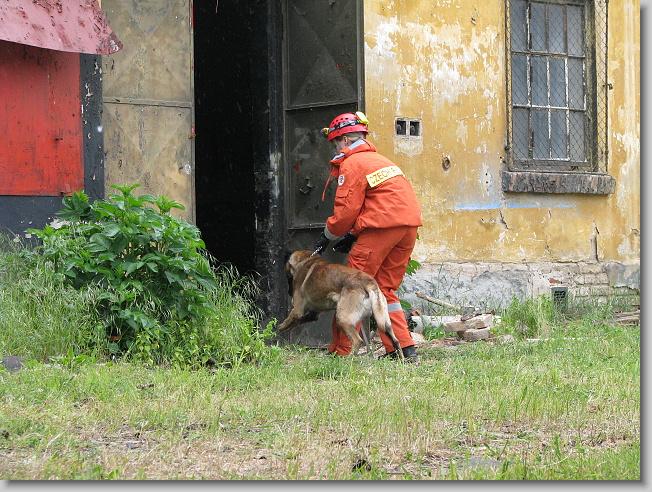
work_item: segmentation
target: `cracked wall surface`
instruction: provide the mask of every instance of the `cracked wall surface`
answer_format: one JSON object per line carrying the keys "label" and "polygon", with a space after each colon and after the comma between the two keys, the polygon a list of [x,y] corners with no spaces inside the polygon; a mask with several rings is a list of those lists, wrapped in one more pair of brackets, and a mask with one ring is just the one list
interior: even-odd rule
{"label": "cracked wall surface", "polygon": [[[381,152],[397,162],[411,180],[422,204],[424,221],[413,257],[428,267],[449,262],[499,262],[524,263],[613,262],[627,266],[639,264],[640,251],[639,59],[639,1],[609,2],[608,81],[613,85],[608,101],[608,171],[616,180],[616,192],[607,195],[503,193],[500,179],[506,142],[505,1],[487,0],[481,6],[468,0],[398,1],[365,0],[364,5],[365,97],[371,137]],[[421,138],[411,141],[394,135],[394,120],[399,117],[421,121]]]}

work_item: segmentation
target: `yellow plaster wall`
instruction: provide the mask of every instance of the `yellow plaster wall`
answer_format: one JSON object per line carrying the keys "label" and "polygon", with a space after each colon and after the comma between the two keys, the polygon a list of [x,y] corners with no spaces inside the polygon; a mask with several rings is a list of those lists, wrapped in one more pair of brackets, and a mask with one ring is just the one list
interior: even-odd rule
{"label": "yellow plaster wall", "polygon": [[[609,173],[616,178],[616,192],[608,196],[524,194],[504,194],[501,189],[500,175],[506,140],[505,0],[414,0],[400,1],[364,0],[365,97],[371,139],[385,155],[399,163],[414,185],[422,205],[424,222],[414,256],[427,263],[447,261],[569,261],[592,260],[635,262],[639,259],[640,200],[639,125],[640,118],[639,63],[640,57],[639,0],[609,1],[609,81],[614,85],[609,94]],[[422,140],[411,140],[394,137],[395,117],[416,118],[422,121]],[[447,171],[442,166],[443,156],[449,156],[451,165]]]}

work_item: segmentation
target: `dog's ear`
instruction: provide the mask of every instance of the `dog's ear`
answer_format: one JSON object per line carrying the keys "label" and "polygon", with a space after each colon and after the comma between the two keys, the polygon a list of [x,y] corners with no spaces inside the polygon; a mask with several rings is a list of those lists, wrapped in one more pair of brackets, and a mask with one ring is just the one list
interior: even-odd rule
{"label": "dog's ear", "polygon": [[289,262],[293,252],[289,250],[286,250],[284,260],[284,269],[286,276],[288,284],[288,295],[291,296],[293,295],[293,277],[290,266]]}
{"label": "dog's ear", "polygon": [[293,277],[287,269],[286,270],[286,276],[288,284],[288,295],[291,296],[293,295]]}

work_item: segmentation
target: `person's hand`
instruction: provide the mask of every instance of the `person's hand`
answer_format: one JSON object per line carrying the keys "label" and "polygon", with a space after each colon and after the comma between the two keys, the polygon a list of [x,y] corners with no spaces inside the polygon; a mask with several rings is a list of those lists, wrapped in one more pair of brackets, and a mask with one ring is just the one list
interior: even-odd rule
{"label": "person's hand", "polygon": [[325,235],[323,231],[322,232],[320,236],[320,237],[317,241],[314,246],[314,253],[312,254],[317,254],[321,255],[325,249],[326,249],[330,242],[330,241]]}
{"label": "person's hand", "polygon": [[346,233],[333,247],[333,250],[340,253],[348,253],[351,249],[353,244],[358,238],[350,233]]}

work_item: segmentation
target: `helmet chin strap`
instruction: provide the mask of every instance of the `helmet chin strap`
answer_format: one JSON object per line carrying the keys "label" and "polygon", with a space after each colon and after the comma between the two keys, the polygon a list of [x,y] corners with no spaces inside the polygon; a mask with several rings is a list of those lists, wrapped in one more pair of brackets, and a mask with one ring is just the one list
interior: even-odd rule
{"label": "helmet chin strap", "polygon": [[335,165],[331,164],[330,174],[329,175],[325,183],[322,194],[322,202],[326,201],[325,200],[325,194],[330,184],[333,180],[334,178],[338,176],[339,172],[338,167]]}
{"label": "helmet chin strap", "polygon": [[350,146],[342,148],[342,152],[339,152],[331,161],[331,168],[329,176],[325,184],[322,195],[322,202],[326,201],[325,200],[325,194],[328,188],[328,187],[335,177],[337,177],[339,174],[338,168],[339,164],[335,165],[333,163],[335,159],[343,158],[345,149],[353,149],[361,145],[366,143],[366,139],[362,138],[352,143]]}
{"label": "helmet chin strap", "polygon": [[[334,178],[334,174],[333,176],[332,171],[331,169],[331,173],[328,178],[323,189],[322,198],[322,202],[326,201],[325,200],[325,194],[328,188],[328,187]],[[333,169],[336,166],[332,166]]]}

